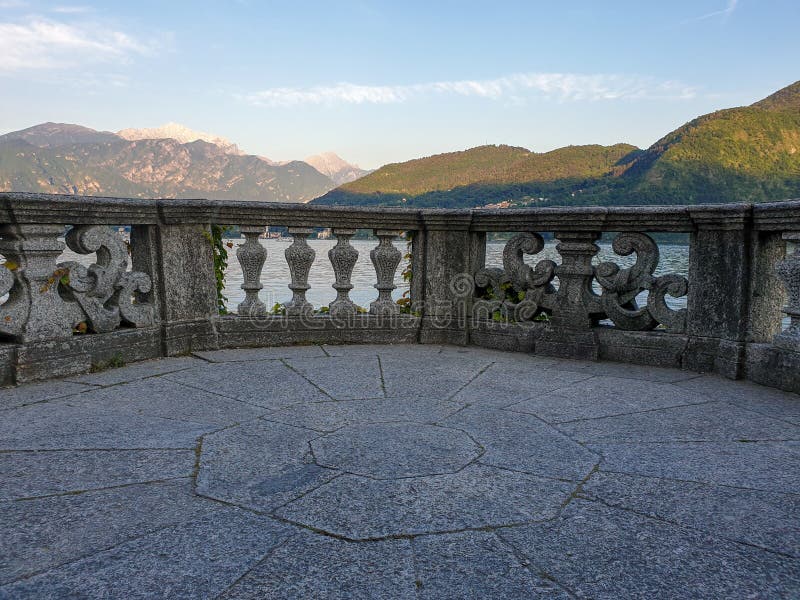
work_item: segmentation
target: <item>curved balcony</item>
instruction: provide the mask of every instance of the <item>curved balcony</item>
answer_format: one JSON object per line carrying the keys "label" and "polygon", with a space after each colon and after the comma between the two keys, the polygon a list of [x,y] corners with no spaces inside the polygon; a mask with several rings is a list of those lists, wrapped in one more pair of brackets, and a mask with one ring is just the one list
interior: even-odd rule
{"label": "curved balcony", "polygon": [[[800,318],[800,202],[685,207],[444,211],[339,209],[243,202],[161,201],[0,194],[0,383],[0,554],[0,597],[160,597],[212,598],[295,597],[794,597],[800,589],[797,464],[800,437]],[[237,225],[245,238],[233,258],[241,264],[243,295],[233,314],[220,314],[212,230],[215,225]],[[373,230],[370,255],[377,297],[362,309],[351,297],[357,231]],[[274,311],[264,300],[264,264],[285,260],[291,299]],[[335,298],[324,311],[309,301],[309,270],[327,257]],[[664,232],[689,236],[686,272],[664,269],[659,244]],[[403,232],[410,240],[409,299],[398,305],[392,294],[402,255],[394,243]],[[290,242],[277,257],[257,241],[266,226],[286,227]],[[322,257],[307,240],[317,228],[329,228],[337,242]],[[487,234],[507,232],[498,265],[487,262]],[[612,245],[598,258],[601,235]],[[63,259],[66,247],[85,260]],[[131,226],[128,242],[118,226]]]}

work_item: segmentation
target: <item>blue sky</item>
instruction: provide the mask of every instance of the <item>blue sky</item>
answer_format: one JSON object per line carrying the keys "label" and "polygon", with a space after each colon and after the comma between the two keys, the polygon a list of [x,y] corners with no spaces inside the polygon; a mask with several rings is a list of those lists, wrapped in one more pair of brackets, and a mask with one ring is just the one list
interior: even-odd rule
{"label": "blue sky", "polygon": [[629,142],[643,147],[699,114],[752,102],[800,78],[800,0],[588,1],[493,1],[445,0],[421,2],[216,0],[190,2],[148,1],[51,3],[34,0],[0,0],[0,134],[45,121],[71,122],[105,130],[156,126],[171,120],[231,139],[247,152],[284,160],[330,150],[366,167],[489,143],[505,143],[543,151],[570,144]]}

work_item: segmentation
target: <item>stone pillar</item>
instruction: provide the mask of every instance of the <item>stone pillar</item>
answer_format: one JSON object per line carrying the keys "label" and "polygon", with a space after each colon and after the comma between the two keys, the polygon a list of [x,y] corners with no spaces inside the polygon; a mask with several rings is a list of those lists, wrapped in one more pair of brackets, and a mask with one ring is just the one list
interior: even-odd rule
{"label": "stone pillar", "polygon": [[290,269],[291,281],[288,287],[292,290],[293,296],[290,302],[286,304],[286,315],[291,316],[306,316],[312,314],[313,308],[304,295],[310,287],[308,283],[308,276],[315,257],[315,252],[307,243],[308,236],[313,232],[313,228],[288,228],[289,234],[293,236],[293,242],[285,251],[285,256]]}
{"label": "stone pillar", "polygon": [[780,232],[754,232],[751,252],[752,260],[752,283],[750,291],[750,309],[747,342],[760,343],[770,343],[781,330],[782,310],[787,299],[786,289],[776,271],[776,267],[785,257],[785,244]]}
{"label": "stone pillar", "polygon": [[689,211],[696,228],[690,243],[687,312],[687,333],[690,337],[686,354],[686,368],[697,371],[715,371],[729,378],[741,378],[745,360],[745,343],[747,338],[750,307],[751,273],[751,207],[747,205],[690,207]]}
{"label": "stone pillar", "polygon": [[395,247],[393,242],[401,233],[400,231],[388,230],[376,230],[375,234],[379,239],[379,245],[370,252],[370,257],[376,272],[377,282],[374,286],[378,291],[378,298],[370,304],[370,314],[377,315],[398,315],[401,308],[392,300],[391,293],[395,288],[394,279],[397,268],[402,258],[402,252]]}
{"label": "stone pillar", "polygon": [[357,313],[357,307],[349,297],[349,293],[353,286],[351,282],[351,275],[358,258],[358,251],[350,244],[350,240],[355,233],[356,229],[334,229],[333,233],[337,240],[337,244],[327,252],[334,271],[335,281],[332,286],[337,292],[337,298],[330,304],[329,311],[330,317],[346,317]]}
{"label": "stone pillar", "polygon": [[216,285],[213,267],[213,256],[208,225],[163,225],[133,227],[131,237],[133,267],[148,274],[152,281],[156,307],[156,319],[161,321],[163,353],[168,356],[184,354],[196,350],[213,349],[217,347],[216,323],[219,318]]}
{"label": "stone pillar", "polygon": [[774,345],[781,349],[800,353],[800,232],[783,233],[783,239],[795,243],[794,251],[778,264],[776,271],[778,275],[783,282],[788,293],[787,303],[783,310],[790,318],[790,324],[788,328],[777,335],[774,340]]}
{"label": "stone pillar", "polygon": [[263,266],[267,256],[267,251],[259,241],[259,236],[264,233],[265,228],[261,226],[257,227],[247,227],[239,228],[247,240],[237,248],[236,256],[241,266],[244,278],[241,288],[245,291],[246,297],[237,307],[238,314],[245,316],[257,316],[266,314],[266,306],[258,297],[258,293],[263,287],[260,280]]}
{"label": "stone pillar", "polygon": [[423,318],[420,340],[424,343],[442,343],[467,344],[469,339],[468,324],[474,292],[475,257],[470,232],[471,212],[459,210],[455,211],[428,213],[423,216],[424,253]]}

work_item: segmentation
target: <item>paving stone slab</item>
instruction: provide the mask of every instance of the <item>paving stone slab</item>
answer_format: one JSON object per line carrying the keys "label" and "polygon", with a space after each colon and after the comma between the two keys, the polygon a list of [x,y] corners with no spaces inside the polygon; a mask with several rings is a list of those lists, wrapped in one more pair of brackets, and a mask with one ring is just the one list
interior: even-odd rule
{"label": "paving stone slab", "polygon": [[310,441],[320,434],[313,431],[265,421],[257,421],[204,436],[197,478],[197,492],[203,495],[261,511],[270,510],[336,477],[338,473],[314,464],[309,445]]}
{"label": "paving stone slab", "polygon": [[207,361],[220,363],[231,362],[245,362],[310,357],[322,357],[327,356],[322,347],[315,345],[300,346],[271,347],[259,348],[228,349],[208,351],[197,351],[192,354]]}
{"label": "paving stone slab", "polygon": [[544,395],[574,383],[594,377],[590,374],[550,369],[551,361],[540,364],[538,360],[528,359],[515,361],[509,364],[505,361],[498,361],[493,364],[453,397],[453,400],[468,403],[478,403],[489,406],[505,407],[533,397]]}
{"label": "paving stone slab", "polygon": [[481,465],[472,465],[454,474],[395,480],[378,480],[352,475],[344,475],[275,511],[276,515],[308,526],[351,539],[373,539],[389,536],[458,531],[463,529],[488,527],[553,518],[575,487],[570,484]]}
{"label": "paving stone slab", "polygon": [[330,400],[330,396],[326,395],[300,375],[279,361],[268,361],[261,363],[244,362],[240,363],[207,364],[200,367],[166,375],[167,379],[243,401],[271,410],[275,410],[297,403]]}
{"label": "paving stone slab", "polygon": [[422,398],[381,398],[376,399],[310,403],[294,405],[271,413],[264,418],[268,420],[311,429],[322,432],[332,432],[346,425],[401,421],[414,421],[420,423],[436,423],[464,406],[454,402]]}
{"label": "paving stone slab", "polygon": [[531,415],[511,412],[477,405],[473,405],[442,420],[443,425],[458,427],[470,433],[487,450],[480,459],[482,463],[548,477],[573,480],[582,480],[599,461],[599,456],[569,438],[559,431]]}
{"label": "paving stone slab", "polygon": [[82,491],[99,488],[181,477],[189,477],[192,473],[195,461],[194,450],[101,450],[0,452],[0,500],[7,500]]}
{"label": "paving stone slab", "polygon": [[800,558],[800,495],[773,493],[721,487],[703,484],[601,472],[594,475],[583,488],[582,492],[589,497],[600,499],[606,503],[674,522],[719,536],[770,549]]}
{"label": "paving stone slab", "polygon": [[0,557],[0,585],[77,560],[170,525],[189,521],[219,508],[217,503],[198,498],[192,494],[189,478],[180,481],[133,485],[115,489],[22,501],[0,503]]}
{"label": "paving stone slab", "polygon": [[410,545],[407,540],[358,543],[351,543],[307,532],[301,532],[283,543],[222,595],[222,599],[239,600],[273,598],[305,600],[310,599],[336,599],[413,600],[415,596],[415,584]]}
{"label": "paving stone slab", "polygon": [[109,410],[72,403],[68,400],[55,400],[50,402],[23,407],[6,413],[0,421],[0,450],[71,449],[193,448],[199,436],[216,428],[215,426],[137,414],[123,414]]}
{"label": "paving stone slab", "polygon": [[698,405],[669,408],[640,413],[558,424],[558,428],[578,440],[590,442],[654,442],[677,441],[769,440],[800,439],[800,427],[745,410],[727,403],[716,402]]}
{"label": "paving stone slab", "polygon": [[450,399],[482,371],[491,365],[491,362],[480,357],[468,356],[449,356],[437,355],[434,359],[422,354],[417,356],[410,356],[383,358],[381,362],[386,392],[388,396],[427,397],[435,397],[445,400]]}
{"label": "paving stone slab", "polygon": [[159,359],[143,361],[117,368],[110,368],[101,372],[92,373],[68,378],[69,381],[99,386],[107,386],[151,377],[185,369],[204,364],[202,360],[192,357],[169,357]]}
{"label": "paving stone slab", "polygon": [[418,598],[436,600],[476,598],[570,598],[567,594],[552,583],[532,573],[508,547],[492,532],[466,532],[450,535],[423,536],[412,539],[418,582]]}
{"label": "paving stone slab", "polygon": [[199,599],[214,598],[230,586],[275,547],[288,537],[290,530],[272,520],[235,509],[221,508],[209,514],[202,514],[192,521],[164,528],[120,544],[110,549],[0,588],[0,597],[13,598],[142,598]]}
{"label": "paving stone slab", "polygon": [[726,401],[744,408],[770,416],[790,421],[800,425],[800,395],[766,387],[742,380],[733,380],[713,375],[707,375],[677,383],[678,387],[706,395],[713,399]]}
{"label": "paving stone slab", "polygon": [[61,380],[40,383],[23,385],[13,388],[0,388],[0,412],[52,399],[74,395],[94,388],[92,386]]}
{"label": "paving stone slab", "polygon": [[574,376],[583,375],[583,380],[568,381],[557,390],[531,394],[526,400],[507,406],[508,410],[533,414],[548,422],[557,423],[580,419],[597,418],[689,404],[697,404],[711,401],[707,396],[667,384],[605,376],[586,376],[589,374],[563,371],[547,371],[542,377],[556,377],[560,373]]}
{"label": "paving stone slab", "polygon": [[367,356],[404,357],[418,357],[439,355],[442,350],[442,346],[438,345],[420,344],[343,344],[341,345],[324,345],[322,346],[326,353],[331,356],[350,356],[354,357]]}
{"label": "paving stone slab", "polygon": [[800,442],[727,442],[679,443],[614,444],[590,444],[589,447],[603,454],[602,470],[647,476],[787,493],[800,493],[800,481],[797,477],[797,467],[800,462]]}
{"label": "paving stone slab", "polygon": [[536,571],[545,573],[580,597],[604,599],[634,598],[792,598],[800,594],[800,563],[795,560],[631,513],[597,503],[577,500],[572,502],[556,522],[506,529],[499,534],[528,558]]}
{"label": "paving stone slab", "polygon": [[455,472],[478,458],[484,449],[464,432],[456,429],[438,426],[403,422],[369,424],[349,426],[311,441],[311,446],[317,464],[350,473],[374,477],[380,479],[392,479],[404,477],[413,477]]}
{"label": "paving stone slab", "polygon": [[160,377],[89,391],[71,400],[70,403],[93,411],[97,409],[119,413],[151,416],[217,426],[222,426],[254,419],[267,413],[268,409],[232,399]]}
{"label": "paving stone slab", "polygon": [[297,359],[287,360],[288,364],[333,398],[341,400],[384,397],[380,365],[377,357],[364,356],[357,359],[350,357],[330,357]]}
{"label": "paving stone slab", "polygon": [[562,359],[554,368],[558,370],[588,373],[599,376],[605,376],[631,380],[639,380],[663,383],[672,383],[689,380],[699,376],[696,372],[676,369],[605,361],[589,361]]}

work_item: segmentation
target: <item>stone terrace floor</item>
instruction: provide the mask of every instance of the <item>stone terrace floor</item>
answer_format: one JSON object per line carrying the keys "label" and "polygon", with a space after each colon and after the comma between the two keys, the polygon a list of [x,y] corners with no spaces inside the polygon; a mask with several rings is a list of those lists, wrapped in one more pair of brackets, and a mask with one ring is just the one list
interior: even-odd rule
{"label": "stone terrace floor", "polygon": [[0,598],[530,598],[535,597],[772,598],[800,596],[800,398],[764,387],[686,372],[608,363],[583,363],[469,348],[416,346],[314,346],[205,352],[192,357],[152,361],[90,375],[0,391]]}

